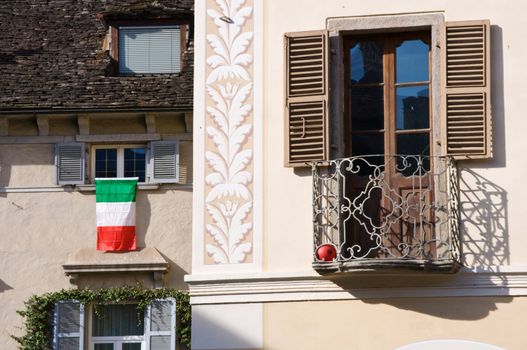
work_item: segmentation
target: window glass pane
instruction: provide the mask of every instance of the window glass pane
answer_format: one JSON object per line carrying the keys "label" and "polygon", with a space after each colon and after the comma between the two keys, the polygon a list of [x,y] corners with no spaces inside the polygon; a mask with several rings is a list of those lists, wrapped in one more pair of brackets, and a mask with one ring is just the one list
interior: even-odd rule
{"label": "window glass pane", "polygon": [[151,303],[151,331],[170,331],[172,310],[172,301],[155,301]]}
{"label": "window glass pane", "polygon": [[430,154],[429,133],[424,134],[409,134],[397,135],[397,153],[400,155],[411,155],[410,157],[398,156],[397,171],[406,176],[412,176],[421,175],[430,170],[430,160],[429,156]]}
{"label": "window glass pane", "polygon": [[427,85],[422,85],[424,86],[400,87],[396,88],[397,118],[397,130],[412,129],[421,129],[429,127],[429,90]]}
{"label": "window glass pane", "polygon": [[145,176],[146,164],[145,160],[146,148],[125,148],[124,153],[124,177],[139,177],[139,182],[145,182]]}
{"label": "window glass pane", "polygon": [[77,337],[65,337],[63,338],[58,338],[57,345],[57,350],[79,350],[79,338]]}
{"label": "window glass pane", "polygon": [[429,45],[421,40],[417,39],[415,40],[406,40],[401,45],[396,48],[396,83],[410,82],[429,81]]}
{"label": "window glass pane", "polygon": [[79,332],[80,328],[80,303],[68,302],[66,303],[58,303],[58,311],[59,315],[58,326],[58,333],[74,333]]}
{"label": "window glass pane", "polygon": [[351,105],[352,127],[352,131],[365,130],[378,130],[384,128],[384,108],[383,87],[369,87],[367,88],[353,88],[351,91]]}
{"label": "window glass pane", "polygon": [[117,177],[117,149],[113,148],[107,149],[96,149],[95,162],[95,176],[100,178],[104,178]]}
{"label": "window glass pane", "polygon": [[107,344],[94,344],[94,350],[113,350],[114,348],[113,344],[109,343]]}
{"label": "window glass pane", "polygon": [[122,350],[141,350],[141,343],[123,343],[122,346]]}
{"label": "window glass pane", "polygon": [[115,336],[138,335],[144,335],[144,311],[138,311],[136,304],[127,304],[125,305],[101,305],[97,306],[97,309],[93,308],[93,336]]}
{"label": "window glass pane", "polygon": [[150,350],[170,350],[171,341],[171,337],[169,336],[153,336],[151,337],[150,346]]}
{"label": "window glass pane", "polygon": [[383,56],[382,48],[376,43],[372,41],[366,41],[358,43],[350,49],[350,74],[351,84],[370,83],[381,83],[383,80],[382,64]]}
{"label": "window glass pane", "polygon": [[356,134],[352,135],[352,156],[376,155],[380,155],[384,154],[384,134],[379,133],[377,134],[370,134],[364,135]]}

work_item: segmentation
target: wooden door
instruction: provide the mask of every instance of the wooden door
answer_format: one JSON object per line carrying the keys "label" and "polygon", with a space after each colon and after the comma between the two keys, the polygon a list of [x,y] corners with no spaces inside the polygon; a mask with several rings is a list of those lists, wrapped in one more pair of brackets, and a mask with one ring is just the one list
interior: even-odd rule
{"label": "wooden door", "polygon": [[432,215],[433,187],[431,156],[431,112],[430,89],[431,85],[430,58],[430,32],[424,31],[348,37],[345,42],[347,100],[346,105],[346,128],[349,132],[347,152],[352,159],[349,163],[343,193],[350,209],[343,217],[343,224],[344,258],[426,258],[434,255]]}

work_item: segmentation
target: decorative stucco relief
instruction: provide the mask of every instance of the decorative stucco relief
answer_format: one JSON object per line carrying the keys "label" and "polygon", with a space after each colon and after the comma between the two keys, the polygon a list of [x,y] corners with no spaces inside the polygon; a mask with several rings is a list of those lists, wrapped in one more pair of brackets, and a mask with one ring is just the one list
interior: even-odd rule
{"label": "decorative stucco relief", "polygon": [[246,4],[247,0],[216,0],[208,2],[207,17],[207,59],[206,88],[208,96],[206,104],[206,126],[205,157],[207,166],[205,177],[205,207],[207,212],[205,216],[205,264],[232,264],[252,262],[252,243],[253,175],[253,114],[252,42],[253,38],[252,23],[252,7]]}

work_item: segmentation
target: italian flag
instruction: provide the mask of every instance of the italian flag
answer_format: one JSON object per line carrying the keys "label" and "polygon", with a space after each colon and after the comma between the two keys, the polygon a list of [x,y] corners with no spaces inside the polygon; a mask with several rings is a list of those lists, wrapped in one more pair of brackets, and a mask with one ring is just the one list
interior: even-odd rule
{"label": "italian flag", "polygon": [[136,250],[136,237],[135,233],[136,211],[136,194],[138,178],[95,178],[96,188],[96,209],[97,231],[97,250],[104,251],[127,251]]}

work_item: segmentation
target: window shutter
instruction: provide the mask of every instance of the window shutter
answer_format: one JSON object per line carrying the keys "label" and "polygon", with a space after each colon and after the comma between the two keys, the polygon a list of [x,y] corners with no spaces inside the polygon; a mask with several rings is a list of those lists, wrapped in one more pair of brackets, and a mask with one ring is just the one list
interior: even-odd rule
{"label": "window shutter", "polygon": [[85,174],[85,143],[64,143],[62,144],[57,144],[55,148],[55,153],[57,172],[57,183],[60,185],[67,185],[84,184]]}
{"label": "window shutter", "polygon": [[174,299],[165,299],[163,300],[155,300],[149,305],[148,312],[148,318],[146,324],[147,328],[145,334],[147,337],[148,344],[147,349],[152,350],[176,350],[176,335],[175,331],[176,327],[176,305]]}
{"label": "window shutter", "polygon": [[82,350],[84,347],[84,305],[76,301],[61,301],[55,304],[53,331],[54,332],[53,345],[53,350]]}
{"label": "window shutter", "polygon": [[181,69],[181,32],[179,27],[119,27],[119,70],[121,74],[163,73],[178,73]]}
{"label": "window shutter", "polygon": [[304,32],[290,33],[285,34],[285,61],[286,67],[285,71],[286,91],[285,101],[286,105],[285,112],[286,123],[285,128],[285,165],[290,167],[307,166],[310,161],[328,160],[328,40],[327,31]]}
{"label": "window shutter", "polygon": [[150,144],[151,148],[150,153],[151,182],[158,183],[175,183],[179,181],[179,145],[177,141],[157,141]]}
{"label": "window shutter", "polygon": [[446,22],[444,33],[445,48],[442,54],[442,64],[443,70],[442,81],[444,89],[443,98],[443,119],[445,134],[444,142],[447,154],[459,159],[483,159],[492,157],[491,99],[490,88],[491,77],[490,66],[490,23],[487,19],[478,21],[452,22]]}

